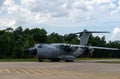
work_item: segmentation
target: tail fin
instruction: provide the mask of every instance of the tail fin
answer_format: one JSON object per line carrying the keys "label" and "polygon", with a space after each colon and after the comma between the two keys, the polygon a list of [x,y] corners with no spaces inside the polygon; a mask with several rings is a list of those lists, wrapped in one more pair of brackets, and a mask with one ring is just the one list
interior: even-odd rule
{"label": "tail fin", "polygon": [[110,32],[100,31],[87,31],[85,28],[83,32],[74,33],[74,34],[78,34],[83,33],[83,34],[80,40],[80,45],[87,45],[89,38],[89,36],[93,33],[108,33]]}

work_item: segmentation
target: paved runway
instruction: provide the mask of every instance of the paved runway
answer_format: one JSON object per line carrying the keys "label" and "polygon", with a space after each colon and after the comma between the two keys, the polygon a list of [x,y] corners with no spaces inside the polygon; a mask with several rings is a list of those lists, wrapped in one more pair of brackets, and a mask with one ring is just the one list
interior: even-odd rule
{"label": "paved runway", "polygon": [[73,62],[69,63],[63,62],[45,62],[41,63],[37,62],[0,62],[0,79],[120,79],[120,64],[107,64],[103,63],[87,62]]}

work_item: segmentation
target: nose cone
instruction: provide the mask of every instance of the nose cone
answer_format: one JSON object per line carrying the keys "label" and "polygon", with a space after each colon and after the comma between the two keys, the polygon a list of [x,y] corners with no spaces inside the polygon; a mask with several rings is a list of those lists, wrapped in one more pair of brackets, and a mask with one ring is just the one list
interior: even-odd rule
{"label": "nose cone", "polygon": [[28,48],[30,49],[26,49],[23,51],[27,54],[33,55],[33,56],[37,55],[37,49],[35,48]]}
{"label": "nose cone", "polygon": [[29,49],[25,49],[24,51],[25,53],[29,53]]}
{"label": "nose cone", "polygon": [[32,49],[31,54],[35,56],[36,54],[37,56],[37,49],[35,48],[36,49]]}

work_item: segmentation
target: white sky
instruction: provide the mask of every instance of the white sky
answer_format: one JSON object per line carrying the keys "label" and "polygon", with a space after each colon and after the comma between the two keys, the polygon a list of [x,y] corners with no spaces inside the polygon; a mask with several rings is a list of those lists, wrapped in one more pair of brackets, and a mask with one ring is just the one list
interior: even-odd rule
{"label": "white sky", "polygon": [[[72,33],[82,31],[83,29],[92,30],[102,31],[102,30],[112,32],[109,34],[104,34],[106,36],[107,40],[120,40],[120,0],[0,0],[0,29],[4,29],[10,27],[15,28],[19,26],[21,26],[24,28],[34,28],[36,27],[41,28],[45,28],[45,31],[46,29],[48,33],[55,32],[59,33],[60,34]],[[100,36],[103,35],[103,34],[99,34]]]}

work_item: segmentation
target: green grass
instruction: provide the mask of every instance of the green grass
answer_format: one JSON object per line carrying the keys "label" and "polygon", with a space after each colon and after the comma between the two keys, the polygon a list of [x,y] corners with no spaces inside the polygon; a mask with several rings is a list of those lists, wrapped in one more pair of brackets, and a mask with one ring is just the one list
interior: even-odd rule
{"label": "green grass", "polygon": [[78,58],[76,59],[81,61],[84,60],[94,60],[98,63],[107,63],[116,64],[120,64],[120,58]]}
{"label": "green grass", "polygon": [[24,59],[0,59],[0,62],[38,62],[37,58],[26,58]]}
{"label": "green grass", "polygon": [[[120,60],[119,62],[120,59],[110,58],[77,58],[76,60],[82,61],[83,60],[95,60],[99,63],[113,63],[114,64],[115,63],[120,64]],[[26,58],[24,59],[0,59],[0,62],[38,62],[37,58]],[[45,62],[51,61],[46,59],[45,58]],[[98,60],[100,61],[97,61]],[[102,62],[102,60],[103,60],[103,61]],[[104,60],[105,60],[105,61],[104,62]]]}
{"label": "green grass", "polygon": [[77,60],[104,60],[115,59],[119,59],[117,58],[77,58]]}
{"label": "green grass", "polygon": [[98,63],[105,63],[116,64],[120,64],[120,61],[101,61]]}

